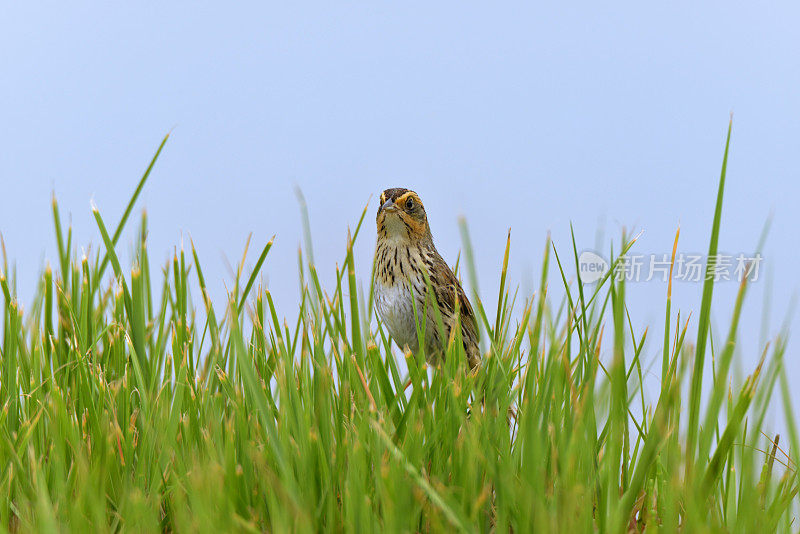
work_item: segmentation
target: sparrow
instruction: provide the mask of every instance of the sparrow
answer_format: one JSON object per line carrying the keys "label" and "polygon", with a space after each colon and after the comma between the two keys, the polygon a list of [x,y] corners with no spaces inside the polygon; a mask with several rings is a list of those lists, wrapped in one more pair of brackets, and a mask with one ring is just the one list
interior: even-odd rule
{"label": "sparrow", "polygon": [[[460,320],[461,339],[469,367],[474,370],[480,362],[477,325],[473,309],[460,283],[436,249],[424,206],[418,194],[405,188],[389,188],[381,194],[376,218],[377,230],[374,275],[374,295],[377,314],[393,339],[402,350],[424,350],[428,362],[436,364],[441,362],[449,343],[455,339],[455,327]],[[417,333],[417,320],[424,329],[424,343],[420,344]],[[440,313],[444,329],[440,329],[435,309]]]}

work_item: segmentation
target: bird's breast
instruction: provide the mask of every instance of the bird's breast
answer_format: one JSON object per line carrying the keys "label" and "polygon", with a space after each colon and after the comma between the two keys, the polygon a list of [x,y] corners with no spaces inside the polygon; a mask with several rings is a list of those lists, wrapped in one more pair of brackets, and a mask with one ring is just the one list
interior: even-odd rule
{"label": "bird's breast", "polygon": [[414,249],[387,241],[379,244],[376,253],[375,280],[375,304],[377,312],[390,334],[401,347],[407,345],[414,350],[418,347],[416,325],[414,314],[415,305],[421,321],[424,311],[425,281],[421,271],[419,255]]}
{"label": "bird's breast", "polygon": [[392,285],[387,285],[376,279],[375,286],[375,299],[376,309],[380,317],[390,334],[401,347],[406,345],[413,349],[417,348],[416,324],[414,318],[414,308],[413,295],[405,281],[397,281]]}

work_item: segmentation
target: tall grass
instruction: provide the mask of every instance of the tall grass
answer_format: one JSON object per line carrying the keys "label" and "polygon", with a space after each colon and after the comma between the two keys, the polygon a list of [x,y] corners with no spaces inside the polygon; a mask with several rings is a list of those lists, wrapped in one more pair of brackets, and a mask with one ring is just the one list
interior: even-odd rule
{"label": "tall grass", "polygon": [[[714,279],[706,281],[698,320],[671,311],[671,284],[666,292],[664,324],[660,391],[643,392],[642,355],[646,338],[658,330],[633,331],[625,300],[625,284],[608,275],[594,285],[567,279],[578,253],[575,240],[564,248],[545,242],[538,291],[525,297],[507,290],[508,240],[494,322],[474,294],[486,352],[481,367],[471,374],[459,342],[451,346],[444,364],[431,370],[421,354],[400,354],[373,316],[369,302],[358,290],[352,246],[361,233],[366,208],[350,239],[334,287],[322,288],[315,264],[299,256],[302,294],[298,316],[282,321],[268,290],[257,283],[272,242],[264,244],[251,273],[239,268],[227,302],[212,304],[197,249],[180,250],[163,270],[152,269],[146,244],[147,220],[143,215],[133,265],[123,270],[115,248],[163,142],[112,233],[99,209],[93,209],[104,250],[94,258],[76,258],[70,229],[63,227],[54,198],[53,215],[58,252],[57,272],[46,269],[24,315],[5,263],[0,280],[3,296],[2,377],[0,381],[0,528],[4,531],[384,531],[611,532],[796,531],[798,510],[797,434],[784,365],[785,333],[765,347],[759,363],[741,387],[733,388],[729,371],[736,351],[738,323],[747,287],[743,282],[730,316],[729,331],[711,370],[706,363]],[[789,439],[763,434],[766,410],[781,402]],[[713,256],[719,233],[729,130],[709,248]],[[554,305],[548,297],[548,272],[561,276],[565,298]],[[466,226],[463,265],[477,288]],[[623,236],[616,263],[635,243]],[[689,330],[698,332],[695,346],[684,340]]]}

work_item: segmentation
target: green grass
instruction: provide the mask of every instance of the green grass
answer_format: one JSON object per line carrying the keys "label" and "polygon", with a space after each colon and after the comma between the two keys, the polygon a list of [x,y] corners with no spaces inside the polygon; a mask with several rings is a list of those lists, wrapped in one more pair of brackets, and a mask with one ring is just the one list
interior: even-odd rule
{"label": "green grass", "polygon": [[[496,314],[492,317],[473,294],[486,352],[481,368],[470,374],[459,342],[452,345],[442,366],[431,370],[421,355],[401,355],[377,323],[356,278],[352,247],[361,232],[367,210],[362,213],[332,287],[322,288],[312,257],[307,226],[305,256],[299,255],[302,292],[300,313],[283,321],[267,289],[257,283],[272,242],[263,245],[252,273],[239,268],[227,302],[211,303],[197,250],[179,251],[163,270],[151,268],[146,245],[147,221],[143,215],[132,266],[124,270],[114,250],[156,159],[157,152],[112,234],[98,209],[93,214],[104,245],[96,258],[76,258],[70,229],[62,226],[55,198],[53,212],[58,253],[57,272],[44,271],[36,295],[23,314],[5,261],[0,279],[3,310],[0,388],[0,530],[5,531],[381,531],[614,532],[797,531],[800,508],[796,462],[798,439],[783,360],[787,333],[771,341],[744,384],[735,387],[729,372],[737,351],[738,323],[747,287],[743,284],[730,315],[725,345],[708,344],[713,281],[705,282],[698,320],[671,310],[670,289],[665,290],[663,340],[652,330],[634,331],[625,302],[625,284],[609,276],[595,284],[570,283],[568,274],[577,263],[577,243],[544,245],[540,287],[532,296],[506,290],[508,251],[503,258]],[[643,350],[648,337],[662,353],[660,391],[643,392]],[[709,248],[713,255],[720,230],[729,130]],[[764,421],[768,408],[784,415],[788,436],[766,436]],[[467,228],[461,267],[478,288]],[[555,292],[546,284],[551,271],[564,282]],[[624,236],[617,252],[626,253],[635,244]],[[697,331],[694,347],[684,336]],[[565,294],[552,304],[547,294]]]}

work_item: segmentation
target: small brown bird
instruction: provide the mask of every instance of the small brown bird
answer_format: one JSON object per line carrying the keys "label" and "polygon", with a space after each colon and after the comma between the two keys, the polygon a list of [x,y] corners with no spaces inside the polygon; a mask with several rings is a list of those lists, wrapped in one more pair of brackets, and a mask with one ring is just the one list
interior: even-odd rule
{"label": "small brown bird", "polygon": [[[375,304],[379,317],[401,349],[419,350],[420,345],[418,340],[414,308],[419,322],[426,316],[424,349],[430,363],[440,361],[449,341],[453,336],[457,310],[460,315],[462,341],[470,368],[475,368],[480,362],[477,327],[473,310],[459,282],[435,248],[424,206],[417,193],[403,188],[390,188],[381,194],[377,218],[377,242],[375,260]],[[445,332],[440,331],[434,305],[439,308]],[[434,294],[429,299],[426,275]]]}

